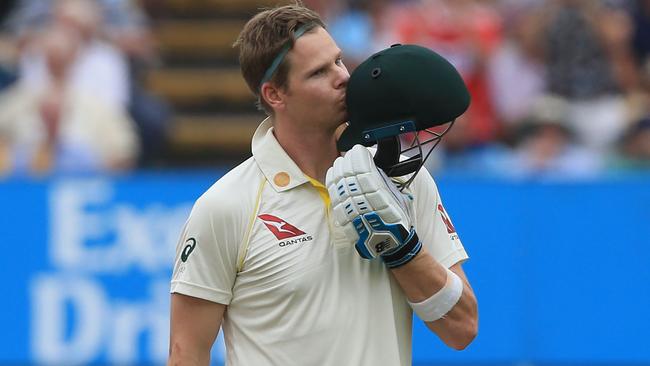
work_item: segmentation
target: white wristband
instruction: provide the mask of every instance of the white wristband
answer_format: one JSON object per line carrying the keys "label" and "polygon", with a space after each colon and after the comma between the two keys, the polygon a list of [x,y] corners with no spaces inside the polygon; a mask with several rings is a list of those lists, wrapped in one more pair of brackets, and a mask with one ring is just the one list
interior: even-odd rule
{"label": "white wristband", "polygon": [[463,289],[463,284],[461,279],[455,273],[448,269],[446,269],[447,273],[447,279],[444,287],[427,299],[421,302],[416,303],[408,302],[411,307],[421,320],[429,322],[439,320],[451,310],[461,298]]}

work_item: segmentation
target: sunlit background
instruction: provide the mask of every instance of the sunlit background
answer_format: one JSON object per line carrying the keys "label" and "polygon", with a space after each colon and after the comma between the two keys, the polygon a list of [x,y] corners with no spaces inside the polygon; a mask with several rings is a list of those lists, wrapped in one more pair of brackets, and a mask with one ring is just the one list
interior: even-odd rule
{"label": "sunlit background", "polygon": [[[472,105],[432,154],[426,165],[437,181],[446,207],[471,258],[464,266],[479,300],[480,328],[478,337],[464,352],[450,351],[416,320],[412,361],[418,365],[650,365],[650,59],[650,0],[311,0],[304,3],[324,17],[350,71],[372,53],[399,42],[424,45],[447,57],[460,71],[472,94]],[[194,200],[221,175],[250,156],[250,138],[263,116],[241,77],[233,42],[247,19],[261,7],[287,3],[281,0],[2,0],[0,12],[0,272],[6,283],[1,307],[0,364],[99,365],[164,365],[168,348],[169,282],[177,238]],[[213,351],[215,364],[222,364],[224,353],[221,336]]]}

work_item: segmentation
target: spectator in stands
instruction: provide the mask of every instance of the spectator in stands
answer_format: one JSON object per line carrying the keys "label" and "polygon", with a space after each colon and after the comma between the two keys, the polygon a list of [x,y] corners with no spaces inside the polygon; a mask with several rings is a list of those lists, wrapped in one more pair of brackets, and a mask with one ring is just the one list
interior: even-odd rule
{"label": "spectator in stands", "polygon": [[639,96],[639,103],[642,114],[647,112],[648,105],[650,105],[650,0],[636,0],[634,5],[633,12],[634,31],[633,32],[632,45],[634,52],[636,64],[639,70],[639,76],[642,92]]}
{"label": "spectator in stands", "polygon": [[380,38],[396,43],[413,43],[428,47],[444,56],[459,70],[465,81],[472,97],[472,104],[466,113],[467,123],[463,127],[469,129],[467,132],[470,144],[479,144],[489,142],[498,137],[500,133],[500,127],[496,119],[486,76],[486,62],[496,49],[502,40],[502,20],[493,3],[475,0],[420,0],[408,2],[398,3],[388,8],[385,15],[390,21],[384,23],[387,27],[382,29]]}
{"label": "spectator in stands", "polygon": [[0,24],[4,23],[6,19],[7,16],[13,11],[16,4],[17,0],[6,0],[0,3]]}
{"label": "spectator in stands", "polygon": [[538,26],[534,23],[540,20],[535,14],[539,9],[539,4],[520,0],[512,0],[502,5],[502,13],[505,21],[504,32],[504,41],[498,45],[487,63],[489,85],[496,116],[508,131],[518,128],[515,125],[529,114],[535,100],[543,95],[546,87],[545,82],[546,78],[544,66],[536,41]]}
{"label": "spectator in stands", "polygon": [[80,88],[72,74],[84,42],[77,34],[67,27],[53,26],[33,45],[44,58],[45,73],[43,83],[37,84],[24,81],[19,82],[0,96],[0,167],[8,174],[59,172],[119,171],[131,168],[137,157],[139,142],[132,122],[122,109]]}
{"label": "spectator in stands", "polygon": [[[466,175],[502,175],[507,173],[508,166],[512,153],[510,148],[498,140],[488,141],[478,144],[472,142],[471,130],[468,126],[468,119],[464,116],[457,118],[453,126],[445,136],[444,143],[432,150],[432,156],[426,161],[428,172],[451,175],[457,174]],[[420,133],[420,139],[425,138],[425,134]]]}
{"label": "spectator in stands", "polygon": [[637,78],[630,47],[631,41],[631,21],[624,9],[608,4],[603,0],[553,0],[545,2],[539,29],[536,33],[540,35],[540,43],[546,64],[548,92],[566,99],[570,103],[567,118],[580,143],[601,154],[609,153],[627,124],[627,108],[625,96],[636,89]]}
{"label": "spectator in stands", "polygon": [[577,144],[575,140],[575,133],[567,122],[570,106],[564,99],[550,96],[545,96],[537,101],[531,111],[530,115],[520,127],[520,137],[515,149],[514,155],[509,165],[508,174],[516,177],[544,179],[549,178],[574,179],[593,177],[601,172],[603,165],[599,155],[595,154],[590,150]]}
{"label": "spectator in stands", "polygon": [[[96,2],[89,0],[56,0],[53,5],[51,18],[46,17],[43,23],[43,27],[51,26],[67,28],[78,34],[82,42],[75,63],[71,66],[70,73],[71,82],[79,89],[100,97],[107,103],[115,107],[126,109],[129,101],[129,73],[127,60],[122,52],[110,43],[100,37],[103,24],[103,15],[100,8]],[[46,79],[44,55],[38,53],[38,49],[31,48],[28,43],[22,58],[20,68],[20,76],[23,81],[35,84],[43,83]]]}
{"label": "spectator in stands", "polygon": [[16,0],[5,0],[0,3],[0,90],[1,90],[13,83],[16,79],[15,69],[13,65],[15,64],[15,53],[8,36],[6,20],[16,5]]}
{"label": "spectator in stands", "polygon": [[131,0],[102,0],[106,21],[106,33],[108,37],[124,54],[128,60],[130,75],[130,99],[128,105],[128,111],[137,124],[142,143],[140,159],[140,165],[148,165],[154,163],[166,146],[172,116],[172,112],[168,104],[161,99],[153,95],[144,88],[146,71],[160,63],[154,38],[150,29],[148,18],[144,11]]}
{"label": "spectator in stands", "polygon": [[616,170],[643,169],[650,169],[650,114],[630,126],[622,138],[619,146],[618,153],[612,160],[611,168]]}
{"label": "spectator in stands", "polygon": [[158,62],[155,47],[146,15],[133,0],[57,0],[53,2],[37,0],[23,0],[20,9],[14,14],[12,24],[19,41],[19,47],[24,50],[20,70],[23,79],[39,84],[43,78],[43,56],[35,53],[30,45],[35,31],[51,23],[68,27],[79,33],[84,41],[80,56],[71,71],[73,81],[78,87],[101,97],[106,101],[129,112],[137,125],[142,144],[141,164],[145,164],[156,158],[165,146],[168,128],[171,118],[171,111],[167,104],[144,90],[142,78],[143,71]]}

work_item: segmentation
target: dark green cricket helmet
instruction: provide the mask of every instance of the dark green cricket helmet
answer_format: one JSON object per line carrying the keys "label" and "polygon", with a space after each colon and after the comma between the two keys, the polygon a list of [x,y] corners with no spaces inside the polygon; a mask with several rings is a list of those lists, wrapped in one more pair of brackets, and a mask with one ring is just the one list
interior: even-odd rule
{"label": "dark green cricket helmet", "polygon": [[[346,100],[349,122],[337,143],[339,151],[346,151],[356,144],[371,146],[382,141],[389,141],[393,144],[399,143],[398,134],[424,130],[451,122],[466,111],[470,103],[470,96],[466,86],[457,70],[444,58],[430,49],[415,45],[394,45],[371,56],[357,67],[351,75],[347,85]],[[400,147],[391,146],[388,160],[395,161],[399,159]],[[381,155],[382,143],[377,154]]]}

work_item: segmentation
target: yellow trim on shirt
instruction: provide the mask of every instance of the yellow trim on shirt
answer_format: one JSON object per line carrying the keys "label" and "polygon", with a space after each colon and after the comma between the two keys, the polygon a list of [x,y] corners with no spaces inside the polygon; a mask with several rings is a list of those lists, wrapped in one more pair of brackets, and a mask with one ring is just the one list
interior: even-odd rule
{"label": "yellow trim on shirt", "polygon": [[331,204],[331,200],[329,196],[329,193],[326,187],[320,182],[313,178],[312,178],[305,174],[305,176],[312,185],[316,189],[320,196],[326,207],[327,208],[329,208]]}
{"label": "yellow trim on shirt", "polygon": [[263,189],[266,183],[266,179],[263,178],[259,186],[257,195],[256,200],[255,207],[249,220],[249,223],[246,235],[239,253],[237,268],[237,273],[243,269],[243,265],[247,252],[250,240],[250,236],[252,231],[253,225],[257,216],[261,200]]}

